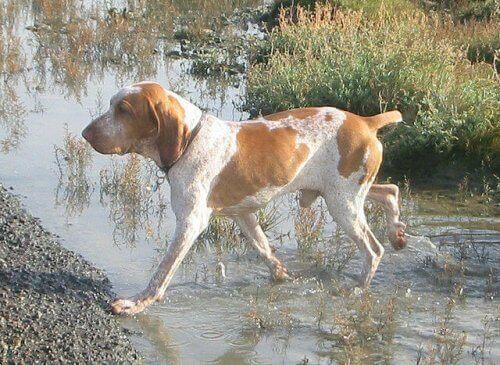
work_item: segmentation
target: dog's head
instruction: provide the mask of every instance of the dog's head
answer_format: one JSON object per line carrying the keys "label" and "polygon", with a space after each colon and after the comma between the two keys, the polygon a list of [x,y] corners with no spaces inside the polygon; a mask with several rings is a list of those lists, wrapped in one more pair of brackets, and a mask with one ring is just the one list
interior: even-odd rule
{"label": "dog's head", "polygon": [[95,119],[83,130],[82,135],[92,146],[95,150],[103,154],[118,154],[122,155],[131,152],[142,153],[153,150],[157,153],[163,167],[170,167],[182,154],[189,138],[190,132],[189,128],[185,122],[185,111],[176,97],[167,92],[163,87],[156,83],[150,82],[142,82],[122,89],[111,98],[109,109],[103,114]]}

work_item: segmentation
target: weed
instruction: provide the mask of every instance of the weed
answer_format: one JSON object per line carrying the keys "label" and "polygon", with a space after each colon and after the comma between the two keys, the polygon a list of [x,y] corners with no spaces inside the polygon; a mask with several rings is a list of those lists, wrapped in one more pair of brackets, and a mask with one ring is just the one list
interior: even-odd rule
{"label": "weed", "polygon": [[355,246],[346,236],[342,234],[338,226],[336,224],[335,229],[331,235],[325,234],[326,218],[326,212],[322,205],[318,205],[314,207],[293,209],[293,217],[295,232],[295,237],[297,242],[299,255],[303,260],[308,262],[312,260],[319,267],[332,271],[341,272],[353,258],[357,252]]}
{"label": "weed", "polygon": [[474,359],[476,365],[482,365],[486,364],[491,355],[491,349],[494,342],[495,337],[495,333],[494,328],[498,328],[500,320],[499,316],[486,316],[481,320],[483,326],[480,338],[480,343],[476,346],[471,349],[470,353]]}
{"label": "weed", "polygon": [[426,353],[422,348],[418,351],[416,364],[420,365],[427,364],[432,365],[437,363],[451,365],[458,364],[462,358],[467,338],[467,335],[454,329],[452,325],[456,303],[454,298],[448,298],[442,313],[437,314],[435,321],[435,327],[433,339],[433,343],[429,343]]}
{"label": "weed", "polygon": [[298,245],[299,251],[306,253],[311,251],[315,246],[325,241],[324,232],[326,222],[324,209],[318,208],[319,209],[309,208],[299,208],[294,216],[294,220],[295,234]]}
{"label": "weed", "polygon": [[218,254],[230,252],[236,252],[241,253],[246,250],[246,246],[242,234],[237,225],[233,220],[225,217],[213,216],[210,220],[208,227],[201,233],[197,240],[197,245],[195,246],[195,250],[199,250],[204,247],[207,248],[214,248]]}
{"label": "weed", "polygon": [[333,315],[334,324],[330,332],[324,336],[332,342],[333,348],[331,355],[333,359],[341,363],[362,363],[367,361],[372,362],[383,360],[387,361],[391,356],[389,349],[394,337],[398,313],[403,309],[398,290],[393,293],[384,301],[376,298],[377,296],[366,290],[361,293],[350,290],[339,290],[340,296],[337,300],[338,304]]}
{"label": "weed", "polygon": [[283,221],[284,220],[280,211],[276,203],[271,203],[265,208],[258,210],[257,215],[258,222],[262,229],[266,233],[274,233]]}
{"label": "weed", "polygon": [[[213,215],[210,219],[208,226],[200,235],[197,240],[193,251],[198,251],[206,249],[214,249],[219,256],[225,253],[235,253],[240,255],[246,252],[248,244],[236,221],[226,217]],[[275,205],[270,205],[264,209],[258,210],[257,215],[258,221],[262,229],[265,233],[269,233],[275,229],[281,222],[280,215]]]}
{"label": "weed", "polygon": [[250,300],[250,305],[251,309],[244,315],[247,319],[247,330],[269,331],[278,329],[284,331],[290,335],[291,331],[298,325],[299,321],[295,318],[293,316],[290,308],[279,305],[280,294],[279,289],[270,288],[267,292],[267,296],[262,298],[258,287],[255,293]]}
{"label": "weed", "polygon": [[[392,108],[402,110],[405,123],[384,133],[387,167],[397,167],[398,171],[429,175],[428,166],[455,159],[474,162],[476,167],[486,160],[494,171],[496,163],[500,98],[498,91],[498,79],[492,67],[482,62],[471,65],[464,50],[450,39],[451,21],[418,11],[389,14],[383,6],[369,17],[361,11],[335,10],[330,5],[317,5],[314,11],[298,10],[294,22],[282,15],[279,26],[271,32],[269,40],[271,52],[266,63],[254,64],[248,72],[247,108],[256,113],[266,113],[298,107],[330,105],[369,116]],[[467,169],[467,163],[461,163],[461,169]]]}

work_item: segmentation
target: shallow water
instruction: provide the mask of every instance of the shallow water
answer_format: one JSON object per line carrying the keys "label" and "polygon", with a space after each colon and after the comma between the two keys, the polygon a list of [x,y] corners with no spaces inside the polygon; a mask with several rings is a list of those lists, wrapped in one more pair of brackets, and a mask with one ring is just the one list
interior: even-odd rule
{"label": "shallow water", "polygon": [[[481,352],[475,348],[485,339],[484,361],[499,362],[498,323],[498,283],[500,223],[498,207],[492,202],[443,191],[424,190],[405,195],[404,218],[412,235],[430,237],[443,255],[437,257],[421,237],[412,239],[413,248],[397,253],[388,247],[369,297],[354,289],[360,262],[348,242],[327,216],[317,214],[312,228],[325,224],[318,239],[310,244],[296,231],[300,216],[293,198],[283,200],[270,210],[278,221],[269,231],[278,253],[297,279],[283,284],[271,284],[266,266],[237,236],[215,230],[198,243],[177,273],[165,300],[133,319],[122,319],[145,358],[145,363],[345,363],[387,362],[396,364],[417,362],[420,347],[425,357],[435,348],[439,358],[465,332],[467,336],[459,356],[461,364],[481,363]],[[100,111],[119,87],[145,78],[155,80],[223,119],[240,120],[248,116],[240,109],[244,95],[244,81],[239,75],[229,78],[196,76],[191,73],[193,60],[167,58],[166,51],[179,46],[173,37],[174,27],[185,19],[198,28],[218,26],[201,15],[233,12],[231,2],[184,2],[160,3],[129,2],[125,14],[121,3],[104,5],[70,0],[38,3],[2,1],[0,112],[1,182],[23,196],[26,207],[50,230],[60,235],[63,244],[106,271],[118,295],[133,295],[145,286],[173,231],[167,183],[154,195],[148,187],[154,183],[155,168],[143,159],[100,156],[78,141],[81,129]],[[369,208],[378,238],[383,239],[379,211]],[[225,265],[226,279],[217,274],[218,263]],[[482,321],[486,316],[492,329],[484,331]],[[221,226],[231,233],[234,228],[223,222]],[[445,323],[447,304],[451,320]],[[241,6],[258,1],[240,1]]]}

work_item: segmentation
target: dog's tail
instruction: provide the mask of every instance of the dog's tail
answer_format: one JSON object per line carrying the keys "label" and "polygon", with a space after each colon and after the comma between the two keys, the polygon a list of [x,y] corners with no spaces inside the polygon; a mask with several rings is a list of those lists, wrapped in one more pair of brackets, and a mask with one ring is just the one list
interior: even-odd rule
{"label": "dog's tail", "polygon": [[402,122],[402,114],[396,110],[386,112],[373,116],[365,118],[370,129],[376,131],[381,128],[389,124]]}

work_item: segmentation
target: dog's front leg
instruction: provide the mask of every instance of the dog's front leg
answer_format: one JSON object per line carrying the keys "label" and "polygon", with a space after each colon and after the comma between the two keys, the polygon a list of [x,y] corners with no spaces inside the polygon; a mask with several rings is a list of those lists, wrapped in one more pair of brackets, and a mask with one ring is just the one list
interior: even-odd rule
{"label": "dog's front leg", "polygon": [[169,284],[175,272],[198,236],[207,226],[211,212],[206,208],[194,208],[188,215],[177,218],[176,228],[173,242],[169,246],[165,257],[164,257],[146,289],[134,297],[127,299],[119,299],[113,302],[111,306],[113,313],[118,314],[133,314],[141,312],[148,306],[154,302],[162,299]]}

